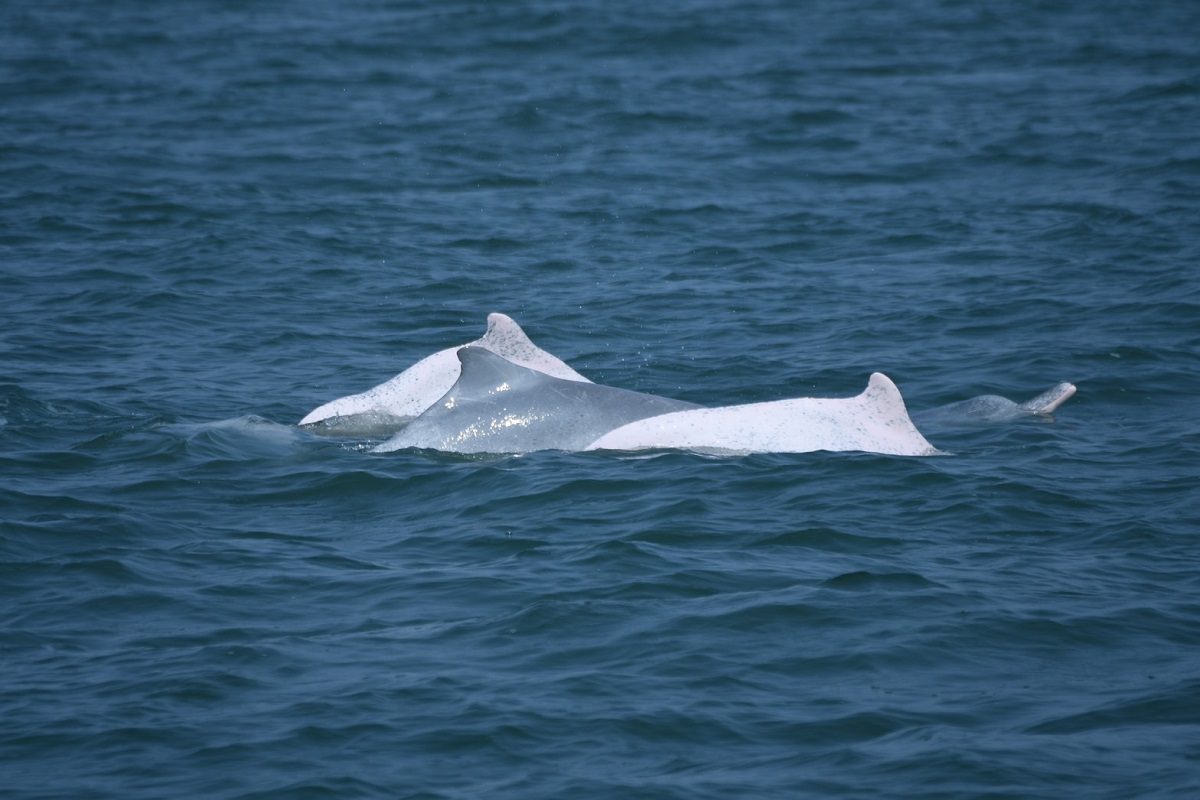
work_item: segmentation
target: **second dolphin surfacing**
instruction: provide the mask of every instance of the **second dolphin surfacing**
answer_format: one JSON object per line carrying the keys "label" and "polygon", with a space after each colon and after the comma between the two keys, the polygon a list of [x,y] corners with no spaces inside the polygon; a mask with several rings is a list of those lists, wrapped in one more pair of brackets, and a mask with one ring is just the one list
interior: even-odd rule
{"label": "second dolphin surfacing", "polygon": [[524,453],[542,450],[581,450],[604,433],[636,420],[676,411],[700,408],[692,403],[586,382],[562,379],[511,362],[481,346],[465,346],[456,351],[461,367],[459,377],[449,391],[415,420],[373,451],[388,452],[405,448],[420,448],[459,453]]}
{"label": "second dolphin surfacing", "polygon": [[882,373],[872,373],[866,390],[852,398],[802,398],[675,412],[637,421],[609,432],[591,443],[586,450],[682,449],[699,452],[731,454],[830,451],[860,451],[888,455],[925,456],[942,454],[914,427],[897,386]]}
{"label": "second dolphin surfacing", "polygon": [[968,425],[1006,422],[1025,417],[1047,417],[1065,402],[1076,394],[1077,388],[1071,383],[1061,382],[1027,401],[1018,403],[998,395],[983,395],[918,412],[913,415],[917,422],[935,427]]}

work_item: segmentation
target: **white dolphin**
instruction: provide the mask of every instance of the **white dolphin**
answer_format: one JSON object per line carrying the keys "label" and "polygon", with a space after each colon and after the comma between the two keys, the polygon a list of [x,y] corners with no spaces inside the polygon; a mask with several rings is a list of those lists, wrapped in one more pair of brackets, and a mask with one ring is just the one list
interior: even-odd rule
{"label": "white dolphin", "polygon": [[482,347],[514,363],[561,379],[586,383],[590,382],[555,356],[537,347],[514,320],[502,313],[490,313],[487,318],[487,329],[482,337],[466,344],[444,349],[422,359],[388,381],[361,393],[340,398],[324,404],[305,415],[299,425],[313,425],[319,423],[330,432],[349,433],[394,429],[421,415],[450,389],[459,378],[461,366],[456,352],[465,345]]}
{"label": "white dolphin", "polygon": [[682,449],[699,452],[733,454],[780,452],[854,451],[907,456],[926,456],[942,454],[914,427],[897,386],[882,373],[873,373],[864,392],[852,398],[802,398],[673,412],[635,421],[606,433],[587,446],[586,450]]}

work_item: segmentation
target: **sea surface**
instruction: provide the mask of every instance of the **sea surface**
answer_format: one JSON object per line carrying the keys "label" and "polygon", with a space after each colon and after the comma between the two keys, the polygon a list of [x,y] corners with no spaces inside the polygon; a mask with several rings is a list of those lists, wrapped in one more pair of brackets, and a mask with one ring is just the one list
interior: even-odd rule
{"label": "sea surface", "polygon": [[[1200,798],[1200,4],[1184,2],[510,2],[12,2],[0,6],[0,795],[13,798],[963,798]],[[377,385],[429,353],[478,338],[490,311],[511,314],[537,343],[595,381],[708,405],[858,393],[873,370],[891,376],[914,412],[989,392],[1022,401],[1063,380],[1079,392],[1053,416],[924,431],[950,457],[906,458],[850,453],[724,457],[543,452],[515,458],[366,452],[372,442],[316,436],[294,424],[315,405]]]}

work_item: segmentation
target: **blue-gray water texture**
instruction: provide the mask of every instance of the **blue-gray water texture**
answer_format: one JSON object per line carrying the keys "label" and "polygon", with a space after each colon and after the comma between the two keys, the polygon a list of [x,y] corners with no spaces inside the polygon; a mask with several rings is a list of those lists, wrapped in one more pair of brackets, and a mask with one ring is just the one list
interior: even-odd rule
{"label": "blue-gray water texture", "polygon": [[[550,2],[12,2],[0,9],[0,789],[12,798],[774,798],[827,797],[1196,798],[1200,787],[1200,4],[1181,2]],[[925,430],[950,457],[901,458],[852,453],[716,457],[551,453],[475,459],[415,451],[370,455],[362,442],[314,436],[294,424],[317,404],[379,384],[426,354],[479,337],[489,311],[510,313],[537,343],[598,382],[710,405],[857,393],[876,369],[894,378],[914,412],[988,392],[1023,400],[1062,380],[1080,389],[1052,418]]]}

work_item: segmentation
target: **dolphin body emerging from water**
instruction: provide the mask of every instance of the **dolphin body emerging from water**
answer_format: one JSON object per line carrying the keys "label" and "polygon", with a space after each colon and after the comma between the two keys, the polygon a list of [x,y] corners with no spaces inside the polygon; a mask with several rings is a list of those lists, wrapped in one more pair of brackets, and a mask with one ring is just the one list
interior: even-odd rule
{"label": "dolphin body emerging from water", "polygon": [[483,337],[466,345],[433,353],[378,387],[319,406],[300,421],[311,430],[338,435],[392,436],[373,451],[425,448],[462,453],[522,453],[540,450],[615,450],[680,449],[716,453],[859,451],[897,455],[940,455],[912,422],[934,427],[1001,422],[1032,415],[1048,415],[1075,393],[1076,387],[1064,382],[1022,404],[994,395],[986,395],[910,415],[895,383],[880,373],[872,373],[866,390],[852,398],[803,398],[711,408],[662,397],[593,384],[556,357],[535,346],[512,318],[493,312]]}
{"label": "dolphin body emerging from water", "polygon": [[513,319],[501,313],[490,313],[487,318],[487,329],[482,337],[465,345],[444,349],[422,359],[388,381],[364,392],[340,398],[324,404],[305,415],[299,425],[312,426],[320,432],[341,435],[369,435],[373,433],[394,431],[426,411],[454,385],[460,374],[460,364],[456,353],[463,346],[474,346],[486,349],[513,363],[565,380],[586,383],[590,382],[556,357],[536,346]]}
{"label": "dolphin body emerging from water", "polygon": [[986,424],[1011,421],[1023,417],[1049,415],[1076,393],[1077,389],[1073,384],[1063,382],[1056,385],[1026,402],[1018,403],[998,395],[983,395],[927,410],[914,413],[914,419],[920,424],[934,426]]}

